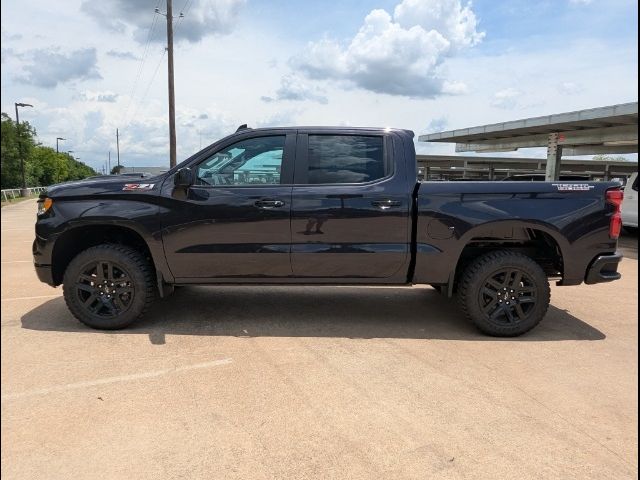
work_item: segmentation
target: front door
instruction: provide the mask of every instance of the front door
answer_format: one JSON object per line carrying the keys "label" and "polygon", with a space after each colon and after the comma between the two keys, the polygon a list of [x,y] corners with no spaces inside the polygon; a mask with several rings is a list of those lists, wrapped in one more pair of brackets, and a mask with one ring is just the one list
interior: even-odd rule
{"label": "front door", "polygon": [[393,162],[391,138],[380,135],[362,133],[337,135],[308,131],[298,134],[295,180],[292,196],[292,266],[294,277],[322,279],[388,279],[406,274],[409,258],[411,196],[406,181],[404,168],[394,168]]}
{"label": "front door", "polygon": [[172,177],[167,180],[163,189],[167,211],[162,213],[164,248],[169,267],[177,281],[192,279],[209,279],[214,280],[240,278],[275,278],[291,276],[290,253],[291,234],[290,229],[292,163],[295,152],[295,133],[267,135],[256,136],[247,135],[220,149],[191,167],[197,178],[196,183],[185,192],[174,187]]}

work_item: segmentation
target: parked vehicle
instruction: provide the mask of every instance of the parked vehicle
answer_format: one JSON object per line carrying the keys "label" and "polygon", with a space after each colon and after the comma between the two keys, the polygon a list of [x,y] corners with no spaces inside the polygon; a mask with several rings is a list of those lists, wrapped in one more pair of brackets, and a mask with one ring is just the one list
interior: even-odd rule
{"label": "parked vehicle", "polygon": [[621,213],[623,226],[630,233],[637,234],[638,222],[638,174],[636,171],[628,180],[624,189],[624,200],[622,204],[622,209]]}
{"label": "parked vehicle", "polygon": [[71,312],[82,322],[94,328],[113,329],[124,328],[142,315],[156,296],[167,296],[176,285],[207,284],[303,284],[398,285],[431,284],[448,297],[455,294],[464,313],[487,335],[519,336],[539,323],[549,307],[549,279],[556,279],[559,285],[592,284],[620,279],[617,266],[622,256],[616,252],[622,195],[619,182],[416,182],[417,167],[412,132],[398,129],[293,127],[264,129],[241,128],[234,134],[211,145],[160,176],[136,180],[122,178],[78,182],[50,187],[40,198],[33,253],[38,278],[52,286],[63,285],[64,298]]}

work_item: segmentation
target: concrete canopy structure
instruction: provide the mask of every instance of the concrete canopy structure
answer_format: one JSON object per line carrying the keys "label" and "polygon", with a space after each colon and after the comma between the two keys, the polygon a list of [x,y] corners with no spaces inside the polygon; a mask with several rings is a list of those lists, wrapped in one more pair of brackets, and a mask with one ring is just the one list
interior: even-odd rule
{"label": "concrete canopy structure", "polygon": [[638,153],[638,102],[628,103],[564,113],[430,134],[420,136],[418,141],[456,143],[456,152],[495,152],[514,151],[520,148],[547,147],[546,177],[548,181],[558,179],[562,155],[569,156],[599,154]]}
{"label": "concrete canopy structure", "polygon": [[[417,154],[419,173],[425,180],[454,180],[458,179],[479,180],[500,180],[510,175],[527,174],[545,174],[547,158],[539,158],[470,156],[454,155],[429,155]],[[633,173],[638,171],[638,161],[571,159],[563,159],[560,175],[574,174],[596,179],[608,180],[619,179],[624,181],[630,177]]]}

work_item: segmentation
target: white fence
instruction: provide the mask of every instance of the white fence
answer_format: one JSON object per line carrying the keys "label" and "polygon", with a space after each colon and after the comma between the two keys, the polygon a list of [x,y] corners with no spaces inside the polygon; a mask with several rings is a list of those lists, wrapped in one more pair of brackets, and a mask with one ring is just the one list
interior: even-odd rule
{"label": "white fence", "polygon": [[[3,201],[9,201],[9,198],[14,199],[21,196],[21,187],[16,189],[9,189],[1,190],[2,196]],[[38,194],[44,191],[48,187],[33,187],[25,189],[28,191],[28,195]]]}

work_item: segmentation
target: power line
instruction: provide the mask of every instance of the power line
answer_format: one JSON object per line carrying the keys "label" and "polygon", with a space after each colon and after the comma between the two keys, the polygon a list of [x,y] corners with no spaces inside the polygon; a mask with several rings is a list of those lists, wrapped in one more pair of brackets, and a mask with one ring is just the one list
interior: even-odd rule
{"label": "power line", "polygon": [[179,12],[183,14],[178,17],[174,31],[174,35],[178,32],[180,24],[180,23],[186,16],[192,4],[192,0],[186,0]]}
{"label": "power line", "polygon": [[140,108],[144,103],[151,87],[159,70],[159,68],[166,53],[166,50],[164,50],[161,56],[153,74],[150,80],[147,85],[145,92],[140,101],[132,117],[132,118],[136,118],[138,112]]}
{"label": "power line", "polygon": [[[138,65],[138,68],[136,74],[129,97],[129,100],[123,116],[123,121],[126,120],[125,125],[129,123],[127,116],[133,100],[136,89],[142,73],[149,49],[154,30],[157,23],[158,15],[154,12],[152,22],[149,28],[142,57]],[[160,0],[156,3],[156,10],[160,4]]]}

